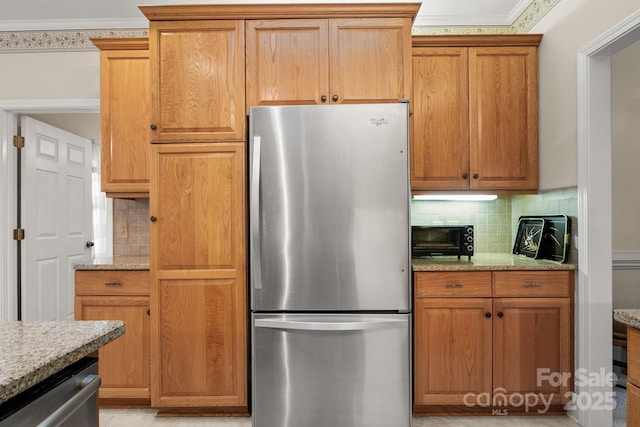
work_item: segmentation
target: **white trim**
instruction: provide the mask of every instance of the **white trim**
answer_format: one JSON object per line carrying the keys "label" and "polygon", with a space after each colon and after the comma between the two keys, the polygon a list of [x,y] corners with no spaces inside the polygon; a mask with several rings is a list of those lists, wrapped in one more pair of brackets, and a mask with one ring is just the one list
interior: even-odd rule
{"label": "white trim", "polygon": [[640,269],[640,251],[614,251],[612,259],[613,265],[613,270],[627,270]]}
{"label": "white trim", "polygon": [[[612,239],[611,161],[611,55],[629,45],[640,38],[640,11],[620,23],[581,49],[577,56],[577,110],[578,160],[578,212],[579,228],[583,237],[579,240],[579,260],[578,283],[576,295],[576,369],[582,368],[590,372],[597,372],[602,368],[612,371],[612,346],[601,345],[610,341],[612,333]],[[612,425],[612,413],[608,411],[582,409],[573,414],[584,427],[608,427]],[[585,386],[576,388],[576,393],[587,393],[592,396],[603,391],[610,391],[610,387]]]}
{"label": "white trim", "polygon": [[88,30],[111,29],[148,29],[149,21],[145,18],[124,18],[120,19],[76,19],[54,20],[0,20],[0,31],[8,32],[13,31],[44,31],[67,30]]}
{"label": "white trim", "polygon": [[100,99],[34,99],[32,100],[0,100],[0,110],[5,110],[10,112],[39,114],[42,113],[99,113],[100,109]]}
{"label": "white trim", "polygon": [[16,216],[16,156],[13,147],[12,137],[17,127],[17,113],[94,113],[99,112],[99,100],[93,99],[50,99],[46,100],[0,100],[0,197],[7,202],[0,205],[0,322],[17,320],[17,298],[16,294],[17,272],[17,255],[16,246],[11,234],[17,223]]}
{"label": "white trim", "polygon": [[15,180],[16,172],[16,156],[13,148],[12,137],[16,128],[15,116],[0,110],[0,194],[4,199],[15,203],[1,203],[0,213],[0,322],[12,321],[17,319],[17,305],[16,244],[11,233],[16,224],[16,184]]}
{"label": "white trim", "polygon": [[513,8],[509,13],[507,19],[512,23],[514,23],[524,12],[533,2],[533,0],[520,0]]}

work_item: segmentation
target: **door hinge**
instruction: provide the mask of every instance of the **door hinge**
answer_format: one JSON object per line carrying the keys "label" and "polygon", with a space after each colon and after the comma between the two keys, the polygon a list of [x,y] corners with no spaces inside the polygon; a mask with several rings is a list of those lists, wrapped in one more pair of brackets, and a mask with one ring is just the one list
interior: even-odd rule
{"label": "door hinge", "polygon": [[25,141],[24,136],[20,136],[16,135],[17,136],[13,136],[13,143],[14,147],[19,148],[24,148],[25,144]]}
{"label": "door hinge", "polygon": [[13,239],[16,240],[20,241],[25,239],[25,230],[21,228],[19,228],[13,230]]}

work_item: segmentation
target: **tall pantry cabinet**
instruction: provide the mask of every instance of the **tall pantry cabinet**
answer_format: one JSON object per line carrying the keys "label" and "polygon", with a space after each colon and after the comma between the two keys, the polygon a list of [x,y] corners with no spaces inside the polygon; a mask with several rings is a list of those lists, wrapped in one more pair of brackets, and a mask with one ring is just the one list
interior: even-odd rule
{"label": "tall pantry cabinet", "polygon": [[141,7],[150,20],[150,54],[152,121],[149,126],[151,134],[150,231],[151,293],[152,405],[164,413],[180,412],[188,408],[200,413],[213,412],[247,413],[247,341],[245,153],[244,72],[244,22],[240,20],[219,20],[204,16],[200,19],[189,19],[181,15],[182,7]]}
{"label": "tall pantry cabinet", "polygon": [[248,414],[248,305],[246,229],[247,219],[247,116],[252,105],[335,103],[346,102],[395,102],[409,97],[411,85],[411,24],[421,4],[417,3],[381,4],[310,4],[139,6],[149,21],[149,48],[152,118],[149,125],[152,145],[150,166],[151,360],[151,404],[165,414],[199,413]]}

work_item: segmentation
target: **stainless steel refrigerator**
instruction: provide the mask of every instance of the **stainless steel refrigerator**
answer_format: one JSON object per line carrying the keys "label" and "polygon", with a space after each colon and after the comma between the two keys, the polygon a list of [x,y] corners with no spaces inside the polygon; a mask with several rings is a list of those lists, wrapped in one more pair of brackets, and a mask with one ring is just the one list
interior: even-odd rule
{"label": "stainless steel refrigerator", "polygon": [[408,134],[408,103],[395,104],[253,107],[250,112],[250,250],[252,329],[252,414],[254,427],[409,427],[411,423],[410,278]]}

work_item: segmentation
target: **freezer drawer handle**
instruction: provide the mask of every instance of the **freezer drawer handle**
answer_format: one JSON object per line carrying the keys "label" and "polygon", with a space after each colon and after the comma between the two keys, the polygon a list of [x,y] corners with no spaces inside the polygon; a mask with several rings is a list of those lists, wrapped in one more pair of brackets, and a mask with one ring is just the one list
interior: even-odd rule
{"label": "freezer drawer handle", "polygon": [[87,375],[79,382],[79,392],[67,401],[38,425],[38,427],[54,427],[59,426],[68,418],[75,413],[77,409],[83,405],[88,399],[96,393],[101,384],[101,378],[97,375]]}
{"label": "freezer drawer handle", "polygon": [[297,321],[292,321],[276,319],[255,319],[255,326],[259,327],[277,329],[302,330],[323,331],[347,331],[358,330],[381,329],[399,327],[403,327],[407,324],[406,320],[392,320],[388,319],[357,322],[329,322]]}

